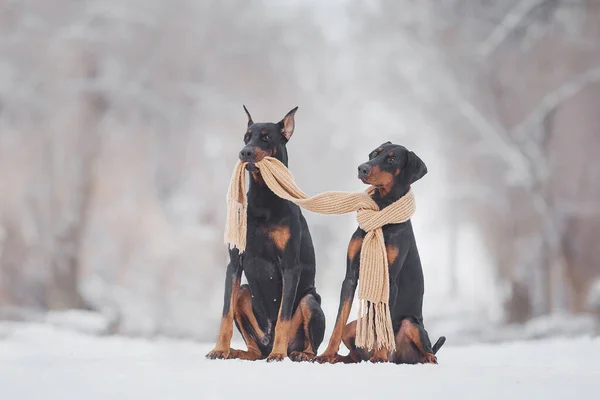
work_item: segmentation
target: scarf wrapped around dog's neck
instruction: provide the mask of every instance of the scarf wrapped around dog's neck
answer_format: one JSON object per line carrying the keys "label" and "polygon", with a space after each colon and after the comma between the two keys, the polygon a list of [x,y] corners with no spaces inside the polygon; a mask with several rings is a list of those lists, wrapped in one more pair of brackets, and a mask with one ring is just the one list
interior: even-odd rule
{"label": "scarf wrapped around dog's neck", "polygon": [[[297,187],[289,170],[278,159],[266,157],[255,164],[267,186],[278,196],[313,212],[324,214],[343,214],[357,211],[357,218],[360,228],[366,232],[361,249],[359,275],[359,310],[357,324],[356,346],[370,350],[383,348],[395,350],[395,341],[389,307],[389,280],[388,261],[382,228],[386,224],[407,222],[415,212],[415,202],[412,190],[398,200],[381,210],[370,195],[377,189],[372,186],[364,192],[326,192],[310,197]],[[247,208],[245,163],[240,161],[235,167],[227,197],[228,210],[224,241],[232,248],[238,248],[241,254],[245,249],[247,228]]]}

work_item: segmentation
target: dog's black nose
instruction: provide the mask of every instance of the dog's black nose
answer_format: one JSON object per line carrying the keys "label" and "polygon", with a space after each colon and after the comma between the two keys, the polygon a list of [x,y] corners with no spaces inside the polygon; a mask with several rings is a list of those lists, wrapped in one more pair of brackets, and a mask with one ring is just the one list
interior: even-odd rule
{"label": "dog's black nose", "polygon": [[246,147],[241,150],[239,155],[239,159],[244,162],[253,162],[255,157],[255,152],[254,148],[250,147]]}
{"label": "dog's black nose", "polygon": [[371,167],[370,165],[365,163],[366,164],[361,164],[358,168],[358,175],[359,179],[364,179],[368,177],[370,175],[371,171]]}

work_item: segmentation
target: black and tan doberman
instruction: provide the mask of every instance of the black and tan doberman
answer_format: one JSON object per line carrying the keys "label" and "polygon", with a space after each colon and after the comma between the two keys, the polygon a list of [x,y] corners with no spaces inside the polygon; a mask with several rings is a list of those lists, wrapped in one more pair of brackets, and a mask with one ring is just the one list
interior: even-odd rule
{"label": "black and tan doberman", "polygon": [[[352,303],[359,277],[360,252],[365,232],[359,227],[353,235],[348,246],[346,275],[342,285],[340,303],[336,323],[327,350],[314,360],[321,363],[332,363],[341,362],[352,363],[368,360],[373,362],[416,363],[437,363],[436,353],[446,340],[442,336],[432,348],[423,323],[422,310],[424,287],[423,271],[412,226],[410,220],[404,223],[384,225],[383,231],[389,266],[390,292],[389,303],[393,327],[396,338],[396,349],[393,353],[385,349],[368,352],[355,346],[356,329],[356,320],[346,325],[350,314]],[[377,186],[372,197],[381,209],[396,201],[407,193],[411,185],[427,173],[427,169],[423,161],[414,153],[401,146],[386,142],[369,154],[369,161],[358,166],[358,177],[366,184]],[[350,352],[348,356],[337,355],[342,340]]]}
{"label": "black and tan doberman", "polygon": [[[213,359],[238,358],[248,360],[268,359],[266,361],[281,361],[287,356],[294,361],[307,361],[314,358],[323,339],[325,327],[325,320],[321,305],[321,299],[315,288],[316,262],[312,239],[306,222],[298,206],[277,196],[265,185],[260,172],[254,164],[266,156],[272,156],[288,166],[288,156],[286,145],[294,133],[296,106],[278,123],[255,123],[244,105],[248,120],[247,130],[244,135],[244,146],[239,155],[240,160],[248,163],[246,168],[249,172],[247,243],[245,251],[241,255],[237,249],[229,250],[230,261],[226,273],[224,303],[220,330],[216,346],[206,357]],[[234,322],[246,342],[247,351],[231,349],[230,344]],[[240,286],[242,271],[248,280],[248,284]]]}

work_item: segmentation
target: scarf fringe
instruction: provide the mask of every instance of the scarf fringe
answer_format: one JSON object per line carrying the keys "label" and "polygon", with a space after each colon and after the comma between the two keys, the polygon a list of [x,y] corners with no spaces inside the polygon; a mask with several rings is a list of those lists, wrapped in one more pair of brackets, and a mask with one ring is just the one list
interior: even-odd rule
{"label": "scarf fringe", "polygon": [[227,214],[224,238],[225,243],[228,244],[230,249],[238,249],[240,253],[244,252],[246,247],[247,213],[246,181],[244,171],[244,164],[238,162],[232,176],[232,183],[228,189],[227,200]]}
{"label": "scarf fringe", "polygon": [[394,351],[396,347],[395,344],[395,338],[388,304],[384,302],[374,303],[367,300],[359,300],[359,313],[357,321],[356,346],[371,351],[371,350],[385,348],[390,351]]}

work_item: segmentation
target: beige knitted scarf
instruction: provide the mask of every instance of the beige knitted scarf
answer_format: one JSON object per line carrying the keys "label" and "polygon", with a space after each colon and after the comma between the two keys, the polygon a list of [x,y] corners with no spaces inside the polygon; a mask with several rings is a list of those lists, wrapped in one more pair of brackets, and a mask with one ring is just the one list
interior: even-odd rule
{"label": "beige knitted scarf", "polygon": [[[326,192],[310,197],[297,187],[289,170],[276,158],[266,157],[255,164],[267,186],[278,196],[313,212],[324,214],[344,214],[357,210],[357,218],[360,228],[366,232],[361,249],[359,273],[359,309],[357,323],[356,346],[370,350],[375,347],[395,350],[395,343],[389,307],[389,279],[388,262],[382,227],[387,224],[407,222],[415,212],[415,201],[411,190],[403,197],[381,210],[371,197],[376,187],[370,187],[366,192]],[[234,171],[227,196],[228,210],[225,234],[225,242],[243,252],[246,246],[247,220],[247,209],[245,163],[238,162]]]}

